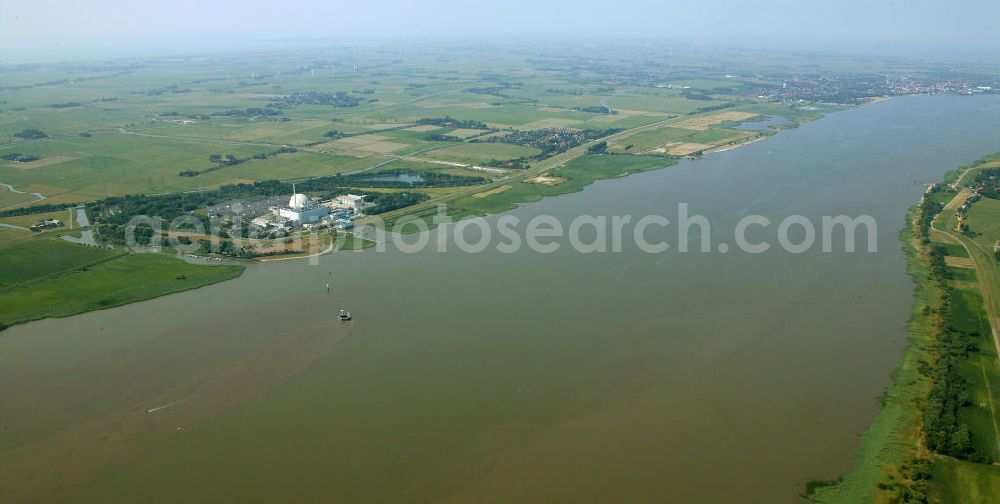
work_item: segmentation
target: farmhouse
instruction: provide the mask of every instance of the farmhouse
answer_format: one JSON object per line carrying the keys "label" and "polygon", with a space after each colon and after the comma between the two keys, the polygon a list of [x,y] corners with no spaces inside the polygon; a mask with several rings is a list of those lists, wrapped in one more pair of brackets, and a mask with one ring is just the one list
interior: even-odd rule
{"label": "farmhouse", "polygon": [[40,232],[46,229],[54,228],[63,226],[63,224],[60,220],[56,219],[46,219],[40,221],[34,225],[30,227],[31,231],[36,232]]}

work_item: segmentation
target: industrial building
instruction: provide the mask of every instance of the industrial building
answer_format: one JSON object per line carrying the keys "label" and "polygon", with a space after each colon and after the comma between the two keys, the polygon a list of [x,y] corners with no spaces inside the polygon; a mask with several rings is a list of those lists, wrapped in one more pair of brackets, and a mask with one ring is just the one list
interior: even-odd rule
{"label": "industrial building", "polygon": [[352,209],[356,214],[360,215],[363,211],[364,197],[362,196],[350,194],[347,194],[336,197],[334,201],[335,205],[340,207]]}
{"label": "industrial building", "polygon": [[276,208],[277,216],[282,219],[293,222],[293,225],[300,225],[314,224],[330,214],[330,208],[323,205],[319,205],[303,194],[297,193],[291,197],[287,206],[280,206]]}
{"label": "industrial building", "polygon": [[271,214],[260,216],[252,220],[253,225],[265,228],[276,227],[283,228],[308,227],[322,222],[331,223],[340,230],[350,227],[350,220],[363,214],[364,196],[349,194],[338,196],[332,200],[321,204],[300,193],[295,193],[293,184],[293,194],[286,205],[270,207]]}

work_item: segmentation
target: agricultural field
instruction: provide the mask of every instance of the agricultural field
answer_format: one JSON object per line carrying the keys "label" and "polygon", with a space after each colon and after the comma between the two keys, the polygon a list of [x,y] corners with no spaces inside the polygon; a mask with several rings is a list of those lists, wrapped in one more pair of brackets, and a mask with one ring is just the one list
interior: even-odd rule
{"label": "agricultural field", "polygon": [[988,198],[983,198],[973,204],[966,220],[970,230],[975,233],[974,238],[975,242],[990,250],[994,249],[1000,239],[1000,201]]}
{"label": "agricultural field", "polygon": [[610,152],[622,154],[628,153],[641,154],[651,154],[683,156],[701,152],[723,145],[747,140],[759,135],[751,132],[717,128],[696,129],[679,127],[678,123],[672,123],[668,126],[640,132],[630,137],[625,141],[620,142],[610,148]]}
{"label": "agricultural field", "polygon": [[0,227],[0,247],[11,242],[19,241],[31,236],[32,232],[18,229],[13,229],[5,227]]}
{"label": "agricultural field", "polygon": [[[997,321],[997,300],[1000,295],[1000,269],[994,252],[1000,233],[997,221],[1000,217],[1000,202],[984,197],[973,203],[966,216],[967,234],[955,230],[957,209],[970,195],[968,188],[957,193],[945,192],[950,197],[937,221],[939,230],[932,234],[935,245],[944,247],[949,273],[950,299],[947,324],[949,329],[976,339],[971,344],[976,349],[964,358],[956,359],[954,372],[963,381],[967,404],[958,410],[956,421],[968,430],[972,450],[995,460],[1000,459],[1000,422],[996,416],[1000,399],[1000,371],[996,344],[991,324]],[[1000,488],[1000,472],[993,467],[964,460],[940,457],[933,461],[934,480],[929,493],[938,502],[979,502],[994,489]],[[995,161],[988,157],[973,166],[964,180],[967,184],[976,171],[994,166]]]}
{"label": "agricultural field", "polygon": [[45,278],[77,270],[120,256],[122,252],[100,248],[79,246],[57,239],[32,239],[16,246],[0,246],[0,258],[0,290],[15,287]]}
{"label": "agricultural field", "polygon": [[932,466],[932,480],[937,483],[930,486],[928,494],[931,503],[984,503],[991,502],[1000,492],[1000,477],[995,468],[946,458],[936,459]]}
{"label": "agricultural field", "polygon": [[[186,59],[170,58],[116,62],[108,65],[65,64],[3,69],[4,88],[0,90],[0,140],[0,156],[25,155],[39,158],[30,162],[0,161],[0,181],[23,191],[42,193],[51,203],[82,202],[108,196],[195,191],[227,184],[273,179],[290,180],[359,171],[411,155],[449,162],[474,163],[534,156],[536,151],[512,146],[467,144],[490,130],[589,129],[632,129],[676,117],[679,128],[709,131],[704,135],[665,135],[661,143],[649,135],[634,142],[653,149],[676,140],[675,149],[665,148],[659,154],[684,155],[731,141],[747,134],[716,128],[720,122],[759,113],[746,107],[773,105],[732,93],[758,81],[722,77],[714,73],[669,81],[615,74],[597,63],[591,68],[577,68],[574,54],[526,63],[523,58],[509,53],[492,60],[490,72],[483,71],[481,51],[449,47],[446,59],[440,50],[425,48],[419,57],[401,58],[390,49],[351,51],[336,48],[295,53],[278,52]],[[455,129],[416,123],[422,119],[445,117],[470,122]],[[0,191],[0,207],[32,203],[28,196]],[[686,75],[706,73],[694,58],[680,63]],[[217,167],[209,156],[233,156],[240,163]],[[23,132],[34,130],[41,135],[25,136]]]}
{"label": "agricultural field", "polygon": [[3,186],[0,186],[0,209],[14,206],[35,200],[35,198],[29,194],[16,193]]}
{"label": "agricultural field", "polygon": [[[970,405],[959,412],[958,421],[968,426],[973,444],[977,452],[985,453],[993,460],[1000,460],[1000,436],[992,408],[1000,401],[1000,394],[990,394],[1000,383],[1000,371],[997,367],[997,352],[993,341],[988,318],[973,270],[952,268],[954,291],[952,301],[950,322],[956,330],[979,335],[976,346],[979,350],[976,355],[958,362],[958,373],[969,386]],[[963,275],[968,275],[969,281],[961,281]]]}
{"label": "agricultural field", "polygon": [[447,131],[447,135],[453,136],[464,139],[482,135],[486,132],[486,130],[465,128],[458,128]]}
{"label": "agricultural field", "polygon": [[607,101],[614,108],[655,112],[674,115],[681,115],[695,113],[704,107],[711,105],[712,101],[693,100],[682,97],[679,93],[670,91],[654,91],[645,90],[637,92],[615,96]]}
{"label": "agricultural field", "polygon": [[534,156],[541,153],[540,149],[515,145],[498,143],[466,143],[441,148],[426,152],[420,155],[429,158],[439,160],[471,164],[485,164],[492,160],[504,161],[517,158]]}
{"label": "agricultural field", "polygon": [[65,227],[46,230],[43,232],[51,232],[54,230],[62,230],[73,226],[74,210],[73,208],[66,209],[48,212],[41,212],[24,215],[10,216],[0,218],[0,224],[6,224],[25,228],[29,228],[40,220],[53,219],[61,220]]}

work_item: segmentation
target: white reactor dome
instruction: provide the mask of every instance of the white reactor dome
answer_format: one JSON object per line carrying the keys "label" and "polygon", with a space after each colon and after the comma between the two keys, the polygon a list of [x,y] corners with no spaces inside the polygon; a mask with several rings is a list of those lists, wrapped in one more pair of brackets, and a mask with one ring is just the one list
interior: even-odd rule
{"label": "white reactor dome", "polygon": [[304,208],[310,202],[309,198],[305,195],[300,193],[292,196],[289,201],[289,208],[298,210]]}

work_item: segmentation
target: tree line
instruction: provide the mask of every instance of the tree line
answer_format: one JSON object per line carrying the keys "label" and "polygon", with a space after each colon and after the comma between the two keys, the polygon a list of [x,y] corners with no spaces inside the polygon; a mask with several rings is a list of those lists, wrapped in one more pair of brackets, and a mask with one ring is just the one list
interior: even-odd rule
{"label": "tree line", "polygon": [[180,171],[178,175],[184,177],[194,177],[220,169],[225,167],[237,165],[252,160],[265,160],[272,156],[285,153],[297,152],[296,147],[287,146],[283,146],[278,149],[270,152],[253,154],[251,157],[239,158],[232,154],[213,154],[209,156],[209,161],[216,164],[214,166],[199,170],[189,169]]}
{"label": "tree line", "polygon": [[461,120],[453,118],[449,116],[438,118],[422,118],[415,121],[419,125],[430,125],[461,129],[489,129],[485,122],[474,120]]}

